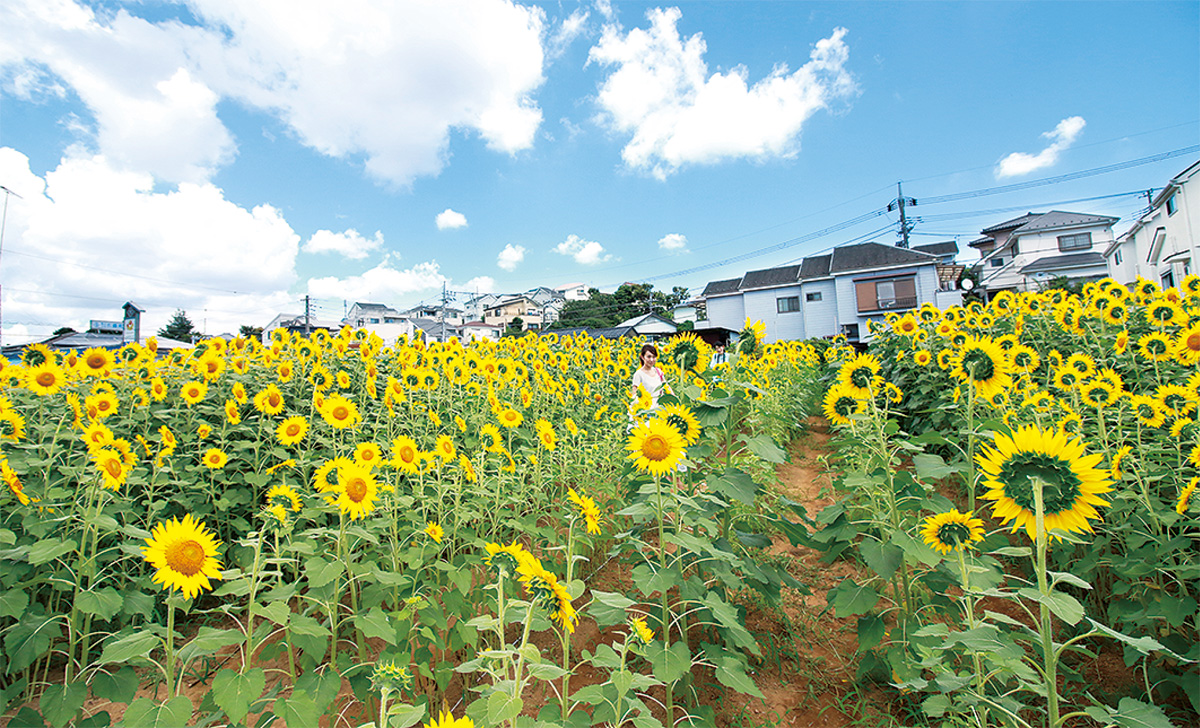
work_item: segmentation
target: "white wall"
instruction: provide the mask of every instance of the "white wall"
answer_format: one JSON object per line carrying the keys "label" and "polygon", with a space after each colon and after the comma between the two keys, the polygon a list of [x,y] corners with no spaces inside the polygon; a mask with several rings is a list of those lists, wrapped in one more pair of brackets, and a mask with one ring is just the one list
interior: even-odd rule
{"label": "white wall", "polygon": [[[801,304],[804,317],[804,326],[805,338],[824,338],[836,335],[839,331],[837,318],[838,310],[838,294],[834,279],[824,279],[826,280],[804,281],[801,287]],[[810,302],[806,300],[809,293],[820,293],[822,301]]]}
{"label": "white wall", "polygon": [[746,316],[742,295],[739,293],[734,295],[711,297],[707,298],[707,307],[708,321],[715,325],[737,331],[741,330],[745,322]]}

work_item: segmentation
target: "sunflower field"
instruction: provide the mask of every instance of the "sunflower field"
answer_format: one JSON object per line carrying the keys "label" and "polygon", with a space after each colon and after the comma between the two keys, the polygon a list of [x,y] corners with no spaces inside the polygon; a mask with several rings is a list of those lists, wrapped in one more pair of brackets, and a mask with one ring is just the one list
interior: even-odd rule
{"label": "sunflower field", "polygon": [[[1080,297],[1061,292],[1001,293],[988,302],[941,310],[929,306],[887,319],[865,353],[841,345],[828,349],[824,413],[836,428],[840,501],[821,513],[813,542],[831,558],[853,558],[863,566],[864,577],[844,579],[827,597],[836,616],[857,618],[861,675],[894,687],[897,700],[933,726],[1200,725],[1200,493],[1200,367],[1200,278],[1191,275],[1179,289],[1162,290],[1147,280],[1127,288],[1109,279],[1087,284]],[[1104,695],[1088,680],[1088,669],[1102,652],[1116,654],[1137,680],[1124,694]]]}
{"label": "sunflower field", "polygon": [[[656,405],[645,391],[631,399],[629,385],[638,343],[552,335],[470,343],[383,342],[365,331],[276,336],[268,347],[253,340],[207,340],[188,351],[157,352],[154,343],[65,355],[34,346],[0,375],[0,639],[0,714],[13,726],[412,726],[664,725],[712,723],[712,708],[696,700],[702,683],[757,695],[746,661],[759,651],[730,595],[749,589],[770,600],[798,582],[758,557],[770,534],[796,525],[764,508],[764,486],[786,454],[780,447],[820,395],[821,347],[800,341],[762,346],[760,328],[746,327],[736,364],[711,369],[706,345],[689,334],[673,339],[660,353],[669,386]],[[596,575],[615,564],[628,579],[598,584]],[[571,642],[584,627],[607,635],[582,647]]]}

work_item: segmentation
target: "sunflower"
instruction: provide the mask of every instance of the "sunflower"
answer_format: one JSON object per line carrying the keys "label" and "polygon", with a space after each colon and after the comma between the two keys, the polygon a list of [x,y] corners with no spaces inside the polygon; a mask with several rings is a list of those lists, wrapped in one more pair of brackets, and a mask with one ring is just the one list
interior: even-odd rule
{"label": "sunflower", "polygon": [[377,444],[369,442],[366,442],[357,444],[353,459],[357,464],[366,466],[370,468],[378,467],[383,461],[383,453],[381,448]]}
{"label": "sunflower", "polygon": [[1009,351],[1009,357],[1014,367],[1027,372],[1037,369],[1041,362],[1040,357],[1036,351],[1027,345],[1018,343]]}
{"label": "sunflower", "polygon": [[539,419],[535,424],[535,429],[540,445],[550,452],[556,449],[557,439],[552,425],[546,419]]}
{"label": "sunflower", "polygon": [[508,407],[499,412],[498,419],[500,424],[507,428],[511,428],[519,426],[523,421],[523,415],[518,411],[510,407]]}
{"label": "sunflower", "polygon": [[[676,429],[684,441],[685,446],[690,446],[695,444],[700,440],[701,428],[697,419],[690,408],[682,404],[673,404],[664,407],[661,411],[660,416]],[[568,420],[569,430],[574,423]]]}
{"label": "sunflower", "polygon": [[24,492],[24,488],[17,474],[9,464],[6,458],[0,455],[0,478],[6,483],[13,494],[21,505],[28,505],[31,501],[30,497]]}
{"label": "sunflower", "polygon": [[339,395],[333,395],[326,399],[320,408],[320,412],[324,420],[334,428],[343,429],[354,426],[361,420],[361,416],[355,403]]}
{"label": "sunflower", "polygon": [[635,636],[643,644],[649,644],[653,641],[655,636],[653,631],[648,627],[645,619],[640,617],[633,617],[630,622],[631,632],[631,636]]}
{"label": "sunflower", "polygon": [[982,520],[974,517],[972,513],[964,514],[955,509],[925,518],[921,531],[925,542],[943,555],[947,554],[952,550],[964,550],[971,547],[974,542],[982,541],[984,534],[984,524]]}
{"label": "sunflower", "polygon": [[390,463],[392,467],[406,474],[413,475],[419,474],[420,452],[415,441],[407,435],[400,435],[392,441],[392,457]]}
{"label": "sunflower", "polygon": [[870,354],[862,353],[843,363],[838,373],[838,380],[856,396],[865,397],[870,395],[873,387],[878,383],[881,362],[877,357]]}
{"label": "sunflower", "polygon": [[266,496],[266,501],[269,506],[280,506],[288,508],[294,512],[298,512],[301,508],[301,501],[297,492],[292,488],[285,484],[279,484],[272,487],[268,492]]}
{"label": "sunflower", "polygon": [[828,390],[823,401],[823,410],[826,417],[831,423],[845,426],[851,423],[850,417],[863,411],[866,405],[866,399],[856,395],[854,390],[843,383],[837,383]]}
{"label": "sunflower", "polygon": [[232,388],[232,394],[239,405],[245,404],[248,400],[248,395],[245,386],[240,382],[236,382]]}
{"label": "sunflower", "polygon": [[341,512],[349,516],[353,520],[358,520],[374,511],[378,488],[376,481],[369,468],[358,465],[344,458],[339,458],[337,473],[338,480],[336,504]]}
{"label": "sunflower", "polygon": [[1160,385],[1156,388],[1154,397],[1165,406],[1169,413],[1177,417],[1187,415],[1196,408],[1196,395],[1185,386],[1173,384]]}
{"label": "sunflower", "polygon": [[287,446],[295,445],[302,441],[306,434],[308,427],[308,423],[305,417],[300,415],[296,415],[288,418],[281,422],[275,431],[276,437],[280,444]]}
{"label": "sunflower", "polygon": [[125,459],[119,451],[110,447],[104,447],[95,451],[92,456],[94,462],[103,479],[102,486],[110,490],[118,490],[126,481],[129,475],[129,470]]}
{"label": "sunflower", "polygon": [[1166,407],[1153,397],[1146,395],[1130,395],[1129,403],[1141,424],[1152,427],[1161,427],[1165,422],[1167,414]]}
{"label": "sunflower", "polygon": [[1128,344],[1129,336],[1128,331],[1122,330],[1117,336],[1114,342],[1113,349],[1114,353],[1121,355],[1126,351]]}
{"label": "sunflower", "polygon": [[600,512],[595,502],[591,497],[579,495],[574,488],[569,488],[568,493],[568,498],[579,510],[580,514],[585,520],[587,532],[593,534],[599,534],[600,530],[599,526]]}
{"label": "sunflower", "polygon": [[519,574],[531,601],[547,611],[552,621],[558,621],[568,633],[573,633],[577,616],[568,591],[558,580],[556,575],[544,568],[535,558],[523,564]]}
{"label": "sunflower", "polygon": [[105,377],[110,374],[116,363],[115,357],[111,351],[101,348],[88,348],[80,357],[76,365],[76,370],[86,376],[95,377]]}
{"label": "sunflower", "polygon": [[25,375],[25,386],[39,396],[52,395],[60,391],[65,384],[65,374],[61,368],[54,363],[52,357],[41,363],[27,368]]}
{"label": "sunflower", "polygon": [[1097,377],[1084,381],[1080,386],[1080,394],[1083,401],[1090,406],[1097,408],[1103,408],[1113,404],[1120,398],[1121,394],[1106,379]]}
{"label": "sunflower", "polygon": [[951,374],[957,378],[974,386],[978,395],[984,399],[991,399],[993,395],[1003,391],[1012,384],[1007,357],[1001,348],[989,337],[969,337],[961,346],[952,363]]}
{"label": "sunflower", "polygon": [[1187,485],[1181,491],[1176,504],[1175,510],[1180,515],[1184,515],[1191,504],[1193,495],[1200,484],[1200,478],[1192,478]]}
{"label": "sunflower", "polygon": [[227,399],[225,402],[224,409],[225,415],[228,422],[233,425],[238,425],[241,421],[241,415],[236,401],[232,399]]}
{"label": "sunflower", "polygon": [[1187,318],[1181,308],[1176,302],[1164,297],[1151,302],[1146,306],[1145,315],[1148,322],[1153,326],[1164,328],[1186,323]]}
{"label": "sunflower", "polygon": [[156,569],[153,581],[162,585],[163,589],[179,590],[187,598],[192,598],[202,591],[211,589],[210,580],[221,580],[221,565],[217,558],[217,552],[221,545],[207,529],[204,523],[193,519],[188,513],[181,521],[174,519],[156,525],[142,550],[145,560]]}
{"label": "sunflower", "polygon": [[4,409],[0,411],[0,438],[6,438],[15,441],[19,441],[25,437],[25,418],[14,410],[8,409]]}
{"label": "sunflower", "polygon": [[1108,471],[1097,467],[1103,454],[1085,455],[1085,446],[1081,440],[1061,431],[1045,430],[1036,425],[1025,425],[1010,435],[996,433],[994,446],[985,446],[976,457],[989,490],[983,497],[996,502],[992,514],[1006,524],[1012,522],[1012,531],[1024,526],[1031,539],[1037,538],[1034,496],[1034,478],[1042,482],[1046,531],[1059,530],[1071,532],[1093,531],[1088,520],[1101,518],[1095,507],[1109,504],[1098,495],[1112,490]]}
{"label": "sunflower", "polygon": [[229,460],[227,454],[218,448],[211,448],[206,451],[203,457],[202,461],[205,466],[211,470],[223,469]]}
{"label": "sunflower", "polygon": [[180,396],[190,405],[200,402],[205,396],[207,392],[207,384],[199,381],[189,381],[183,385],[180,392]]}
{"label": "sunflower", "polygon": [[683,457],[684,442],[678,431],[663,418],[657,417],[646,422],[640,423],[634,428],[627,442],[627,449],[631,452],[628,456],[638,470],[657,476],[662,475],[675,468]]}
{"label": "sunflower", "polygon": [[503,447],[503,443],[500,434],[499,428],[493,423],[486,423],[480,429],[480,436],[481,440],[484,444],[485,451],[492,452],[499,452]]}
{"label": "sunflower", "polygon": [[423,530],[424,533],[437,543],[440,545],[444,536],[444,531],[440,524],[430,521]]}
{"label": "sunflower", "polygon": [[469,459],[464,455],[459,455],[458,465],[468,483],[472,483],[477,481],[477,475],[474,467]]}
{"label": "sunflower", "polygon": [[511,544],[488,543],[485,547],[486,553],[483,560],[486,565],[510,576],[515,576],[537,566],[536,558],[525,549],[523,545],[514,540]]}
{"label": "sunflower", "polygon": [[447,435],[441,435],[436,438],[434,451],[439,458],[444,462],[449,462],[457,457],[457,451],[451,438]]}
{"label": "sunflower", "polygon": [[465,715],[461,718],[456,718],[447,710],[443,710],[438,717],[425,725],[424,728],[475,728],[473,720]]}
{"label": "sunflower", "polygon": [[202,440],[207,438],[212,432],[212,427],[207,424],[201,424],[197,429],[197,437]]}
{"label": "sunflower", "polygon": [[1183,365],[1194,365],[1200,362],[1200,325],[1192,325],[1176,334],[1174,345],[1177,360]]}
{"label": "sunflower", "polygon": [[283,411],[285,405],[285,401],[282,393],[275,384],[271,384],[266,388],[257,393],[254,398],[254,405],[257,410],[263,414],[272,415],[278,414]]}
{"label": "sunflower", "polygon": [[932,360],[932,355],[928,350],[920,349],[913,353],[913,362],[919,366],[924,367],[929,365]]}

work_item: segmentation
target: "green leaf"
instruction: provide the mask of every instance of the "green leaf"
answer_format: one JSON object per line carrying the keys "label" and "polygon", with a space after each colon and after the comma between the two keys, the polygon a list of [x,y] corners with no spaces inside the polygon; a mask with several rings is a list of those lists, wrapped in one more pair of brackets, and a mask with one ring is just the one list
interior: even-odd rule
{"label": "green leaf", "polygon": [[892,576],[901,565],[904,553],[901,548],[893,543],[888,543],[872,540],[866,540],[861,543],[860,551],[868,566],[884,580],[890,580]]}
{"label": "green leaf", "polygon": [[343,564],[339,561],[326,561],[318,557],[313,557],[305,562],[305,572],[310,587],[315,588],[323,587],[341,576],[344,571]]}
{"label": "green leaf", "polygon": [[760,458],[774,464],[784,464],[788,458],[787,453],[781,448],[765,433],[761,433],[752,437],[740,436],[739,438],[748,448],[752,452]]}
{"label": "green leaf", "polygon": [[91,688],[93,696],[116,703],[129,703],[134,697],[139,684],[139,679],[135,670],[129,666],[125,666],[113,673],[99,673],[92,679]]}
{"label": "green leaf", "polygon": [[765,697],[745,672],[743,663],[739,659],[732,657],[723,657],[716,665],[716,676],[719,682],[727,687],[744,694],[750,695],[765,699]]}
{"label": "green leaf", "polygon": [[387,716],[388,728],[407,728],[423,720],[426,714],[426,706],[422,704],[417,706],[402,703],[389,706]]}
{"label": "green leaf", "polygon": [[1079,588],[1087,590],[1091,590],[1093,586],[1081,578],[1069,572],[1046,571],[1054,584],[1061,583],[1066,583]]}
{"label": "green leaf", "polygon": [[196,636],[178,650],[178,657],[181,662],[186,663],[200,656],[212,654],[225,647],[245,643],[245,637],[240,631],[232,629],[221,630],[205,626],[201,626],[197,632]]}
{"label": "green leaf", "polygon": [[50,617],[36,617],[19,623],[11,628],[4,640],[9,660],[7,671],[12,674],[25,669],[49,649],[51,645],[52,637],[57,637],[61,630],[56,626],[60,617]]}
{"label": "green leaf", "polygon": [[286,626],[291,614],[290,609],[287,603],[283,601],[276,601],[264,606],[257,606],[255,610],[256,615],[259,615],[280,626]]}
{"label": "green leaf", "polygon": [[342,686],[341,676],[331,669],[327,669],[322,673],[308,672],[298,678],[295,687],[297,691],[303,691],[309,694],[321,711],[325,711],[336,697]]}
{"label": "green leaf", "polygon": [[192,716],[193,708],[191,701],[186,696],[178,696],[160,704],[148,698],[140,698],[131,703],[125,713],[123,724],[126,728],[179,728],[187,725]]}
{"label": "green leaf", "polygon": [[265,673],[262,668],[252,668],[243,675],[232,669],[223,669],[217,672],[212,682],[211,692],[215,703],[221,708],[234,723],[241,723],[248,714],[252,705],[262,694],[265,688]]}
{"label": "green leaf", "polygon": [[1108,627],[1094,620],[1087,618],[1093,628],[1106,636],[1128,645],[1145,655],[1149,655],[1154,651],[1161,651],[1175,659],[1185,662],[1194,662],[1170,650],[1151,636],[1133,637]]}
{"label": "green leaf", "polygon": [[891,540],[902,549],[907,557],[930,567],[938,565],[942,560],[942,556],[925,542],[919,542],[903,531],[892,532]]}
{"label": "green leaf", "polygon": [[1130,697],[1120,699],[1116,712],[1111,715],[1111,720],[1121,728],[1173,728],[1173,725],[1161,708],[1155,705],[1148,704]]}
{"label": "green leaf", "polygon": [[1067,623],[1072,625],[1077,623],[1084,617],[1084,608],[1073,596],[1060,592],[1051,592],[1044,596],[1037,588],[1025,587],[1017,590],[1018,595],[1043,604],[1055,615]]}
{"label": "green leaf", "polygon": [[74,723],[75,728],[108,728],[111,724],[111,715],[106,711],[101,711]]}
{"label": "green leaf", "polygon": [[298,690],[293,692],[290,698],[276,701],[274,712],[283,722],[283,726],[316,726],[323,712],[306,691]]}
{"label": "green leaf", "polygon": [[541,663],[537,664],[528,664],[527,669],[528,673],[533,677],[537,679],[547,681],[556,680],[562,677],[566,672],[562,667],[549,663]]}
{"label": "green leaf", "polygon": [[73,539],[61,540],[60,539],[43,539],[30,546],[27,556],[30,564],[37,565],[44,564],[54,560],[63,555],[76,550],[77,546]]}
{"label": "green leaf", "polygon": [[148,629],[121,636],[105,644],[100,657],[100,663],[106,663],[122,664],[137,658],[144,658],[156,647],[160,645],[161,639]]}
{"label": "green leaf", "polygon": [[736,500],[748,505],[754,504],[759,488],[750,475],[736,468],[731,468],[718,476],[709,476],[706,481],[709,490],[723,497],[727,500]]}
{"label": "green leaf", "polygon": [[917,453],[912,456],[912,461],[918,478],[925,481],[934,481],[946,478],[957,472],[958,468],[946,464],[943,458],[935,454],[927,453]]}
{"label": "green leaf", "polygon": [[76,592],[75,606],[82,612],[100,617],[103,620],[108,621],[120,611],[124,603],[123,597],[112,588],[101,588],[93,590]]}
{"label": "green leaf", "polygon": [[391,645],[397,645],[396,631],[394,626],[390,624],[388,615],[378,606],[372,608],[366,613],[355,617],[355,626],[368,638],[378,638]]}
{"label": "green leaf", "polygon": [[19,619],[26,609],[29,601],[27,593],[21,589],[11,589],[0,595],[0,617],[10,617]]}
{"label": "green leaf", "polygon": [[23,706],[8,724],[6,728],[45,728],[46,725],[39,712],[28,706]]}
{"label": "green leaf", "polygon": [[868,613],[880,600],[880,595],[869,586],[857,584],[853,579],[846,578],[827,594],[827,602],[834,607],[836,617],[841,618]]}
{"label": "green leaf", "polygon": [[756,655],[760,654],[760,647],[751,633],[746,629],[736,608],[721,599],[716,592],[710,591],[705,596],[703,603],[714,615],[719,623],[727,630],[734,643],[740,647]]}
{"label": "green leaf", "polygon": [[692,660],[686,644],[682,642],[676,642],[667,647],[662,641],[656,641],[647,651],[654,676],[666,684],[672,684],[689,672],[692,664]]}
{"label": "green leaf", "polygon": [[860,652],[868,650],[880,644],[886,633],[886,625],[880,616],[876,614],[869,614],[859,617],[857,622],[858,648]]}
{"label": "green leaf", "polygon": [[502,692],[494,692],[487,698],[487,725],[499,725],[510,721],[522,712],[524,702],[518,697],[514,697]]}
{"label": "green leaf", "polygon": [[53,684],[46,688],[41,697],[39,705],[43,717],[48,720],[51,728],[63,728],[79,711],[87,697],[88,689],[85,683],[76,682],[68,685]]}

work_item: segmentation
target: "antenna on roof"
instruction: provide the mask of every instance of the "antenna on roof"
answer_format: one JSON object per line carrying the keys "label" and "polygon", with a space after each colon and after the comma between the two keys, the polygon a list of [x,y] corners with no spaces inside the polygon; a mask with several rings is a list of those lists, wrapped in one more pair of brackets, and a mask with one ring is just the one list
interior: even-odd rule
{"label": "antenna on roof", "polygon": [[900,214],[900,230],[898,234],[901,236],[901,241],[897,243],[897,247],[905,248],[909,248],[909,233],[915,225],[915,221],[907,221],[905,211],[906,206],[917,206],[917,199],[903,196],[901,182],[897,181],[897,198],[890,202],[887,207],[887,211],[894,211],[898,209]]}

